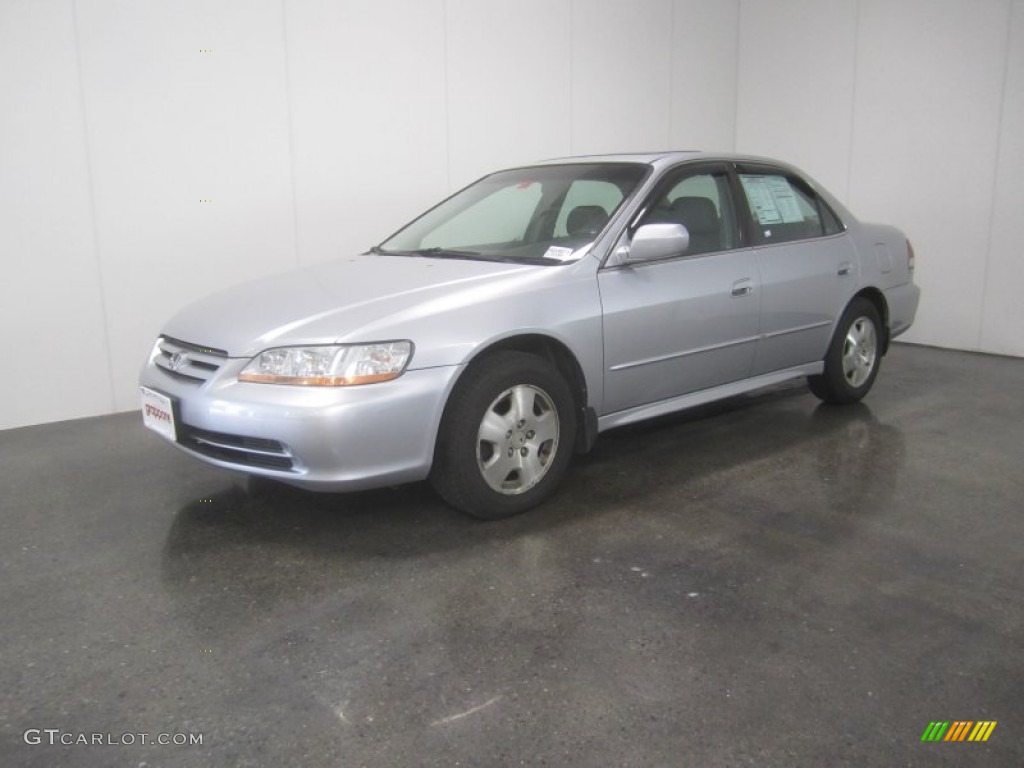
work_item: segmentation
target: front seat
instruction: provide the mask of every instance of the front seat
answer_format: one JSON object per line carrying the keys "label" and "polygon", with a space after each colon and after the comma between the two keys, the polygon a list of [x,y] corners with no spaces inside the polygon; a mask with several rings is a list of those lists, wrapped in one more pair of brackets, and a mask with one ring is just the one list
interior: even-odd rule
{"label": "front seat", "polygon": [[601,205],[581,205],[572,209],[567,217],[566,224],[567,235],[572,238],[593,238],[601,231],[608,218],[608,214]]}
{"label": "front seat", "polygon": [[688,230],[690,237],[690,247],[686,250],[687,255],[722,250],[721,231],[717,210],[713,202],[705,197],[691,197],[683,196],[672,202],[672,219],[684,225]]}

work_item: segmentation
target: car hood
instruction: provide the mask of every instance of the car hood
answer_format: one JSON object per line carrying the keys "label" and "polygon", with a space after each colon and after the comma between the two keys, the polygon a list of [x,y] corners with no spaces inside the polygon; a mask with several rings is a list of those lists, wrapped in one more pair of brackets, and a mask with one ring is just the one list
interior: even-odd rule
{"label": "car hood", "polygon": [[480,301],[553,276],[560,267],[524,265],[470,260],[371,255],[341,258],[327,263],[253,281],[211,295],[186,307],[165,325],[163,333],[181,341],[225,350],[230,357],[250,357],[271,346],[372,341],[409,337],[417,319],[429,313]]}

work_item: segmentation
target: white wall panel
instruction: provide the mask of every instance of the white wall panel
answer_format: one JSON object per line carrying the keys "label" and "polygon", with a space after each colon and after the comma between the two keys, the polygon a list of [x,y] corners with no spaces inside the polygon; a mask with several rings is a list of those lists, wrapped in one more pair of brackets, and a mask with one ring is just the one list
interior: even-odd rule
{"label": "white wall panel", "polygon": [[[857,36],[857,0],[743,0],[740,26],[738,115],[736,120],[737,148],[742,152],[776,157],[798,165],[841,199],[848,200],[848,177]],[[888,51],[885,56],[899,56],[899,51]]]}
{"label": "white wall panel", "polygon": [[739,0],[675,0],[672,9],[672,33],[670,53],[670,120],[668,146],[673,149],[693,149],[715,151],[733,151],[735,140],[737,94],[737,53],[739,14]]}
{"label": "white wall panel", "polygon": [[646,151],[670,148],[669,134],[672,22],[671,0],[574,0],[572,10],[571,56],[572,60],[572,153],[577,154],[624,151]]}
{"label": "white wall panel", "polygon": [[450,176],[453,187],[461,187],[493,169],[570,154],[571,58],[568,44],[571,28],[569,0],[521,0],[512,4],[504,0],[448,0],[446,5],[447,37],[448,138],[450,143]]}
{"label": "white wall panel", "polygon": [[1002,111],[1002,123],[996,167],[997,173],[980,349],[1024,357],[1024,301],[1021,297],[1024,286],[1024,229],[1021,224],[1024,207],[1024,0],[1014,0]]}
{"label": "white wall panel", "polygon": [[117,408],[136,408],[135,376],[162,323],[183,304],[234,282],[294,266],[296,259],[288,148],[288,129],[281,5],[278,0],[139,2],[131,0],[97,0],[78,4],[78,25],[98,235]]}
{"label": "white wall panel", "polygon": [[448,191],[444,12],[442,0],[382,0],[370,3],[363,0],[287,2],[286,18],[301,262],[314,264],[344,252],[360,252],[373,245]]}
{"label": "white wall panel", "polygon": [[90,205],[88,168],[78,75],[72,5],[69,0],[5,0],[0,6],[0,288],[0,345],[6,357],[0,378],[0,428],[109,412],[112,407],[111,383]]}
{"label": "white wall panel", "polygon": [[959,0],[864,0],[860,3],[850,202],[861,218],[882,220],[903,227],[917,250],[917,281],[922,289],[922,300],[916,324],[906,336],[907,340],[976,350],[980,335],[1007,37],[1008,3],[991,0],[970,3]]}
{"label": "white wall panel", "polygon": [[670,148],[730,149],[779,156],[804,167],[850,204],[858,216],[902,225],[916,245],[923,306],[908,340],[1023,355],[1018,287],[1024,282],[1024,242],[1016,221],[1024,205],[1024,0],[560,0],[386,0],[371,3],[360,0],[8,0],[0,4],[0,309],[0,342],[47,354],[56,349],[75,377],[0,380],[0,428],[136,407],[135,372],[162,322],[190,300],[241,280],[367,248],[437,198],[492,168],[561,154]]}

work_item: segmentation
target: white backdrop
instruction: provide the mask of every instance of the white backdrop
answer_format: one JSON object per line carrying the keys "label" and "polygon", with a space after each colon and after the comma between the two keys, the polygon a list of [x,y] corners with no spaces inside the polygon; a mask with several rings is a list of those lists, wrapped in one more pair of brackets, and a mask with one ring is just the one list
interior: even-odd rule
{"label": "white backdrop", "polygon": [[366,248],[436,199],[495,167],[573,153],[675,148],[743,151],[775,155],[804,167],[865,217],[902,225],[916,245],[923,304],[911,341],[1024,356],[1024,314],[1015,292],[1024,282],[1024,235],[1013,224],[1024,199],[1024,0],[477,0],[0,0],[0,346],[6,358],[0,383],[0,428],[136,408],[136,372],[163,320],[186,302],[231,283]]}

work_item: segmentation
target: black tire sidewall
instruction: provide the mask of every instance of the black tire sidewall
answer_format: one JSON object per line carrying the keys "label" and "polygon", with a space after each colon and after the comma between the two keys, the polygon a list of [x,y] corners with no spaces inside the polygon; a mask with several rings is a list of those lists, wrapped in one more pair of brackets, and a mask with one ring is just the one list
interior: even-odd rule
{"label": "black tire sidewall", "polygon": [[[475,362],[464,372],[449,398],[443,417],[430,481],[438,492],[452,506],[480,519],[499,519],[520,513],[541,503],[554,492],[572,457],[577,421],[572,393],[562,376],[544,359],[530,353],[509,351],[495,353]],[[535,486],[519,494],[505,495],[492,489],[480,473],[477,461],[477,437],[480,424],[486,411],[501,393],[516,385],[532,385],[544,391],[554,404],[559,421],[559,436],[557,449],[545,474]]]}
{"label": "black tire sidewall", "polygon": [[[846,404],[856,402],[862,399],[871,389],[880,369],[882,350],[883,329],[880,315],[873,302],[858,296],[846,308],[837,327],[825,359],[825,369],[822,375],[811,379],[812,389],[817,396],[829,403]],[[876,356],[872,370],[866,381],[858,387],[851,386],[845,377],[843,370],[843,353],[846,337],[853,323],[861,317],[867,317],[874,325],[877,342]]]}

